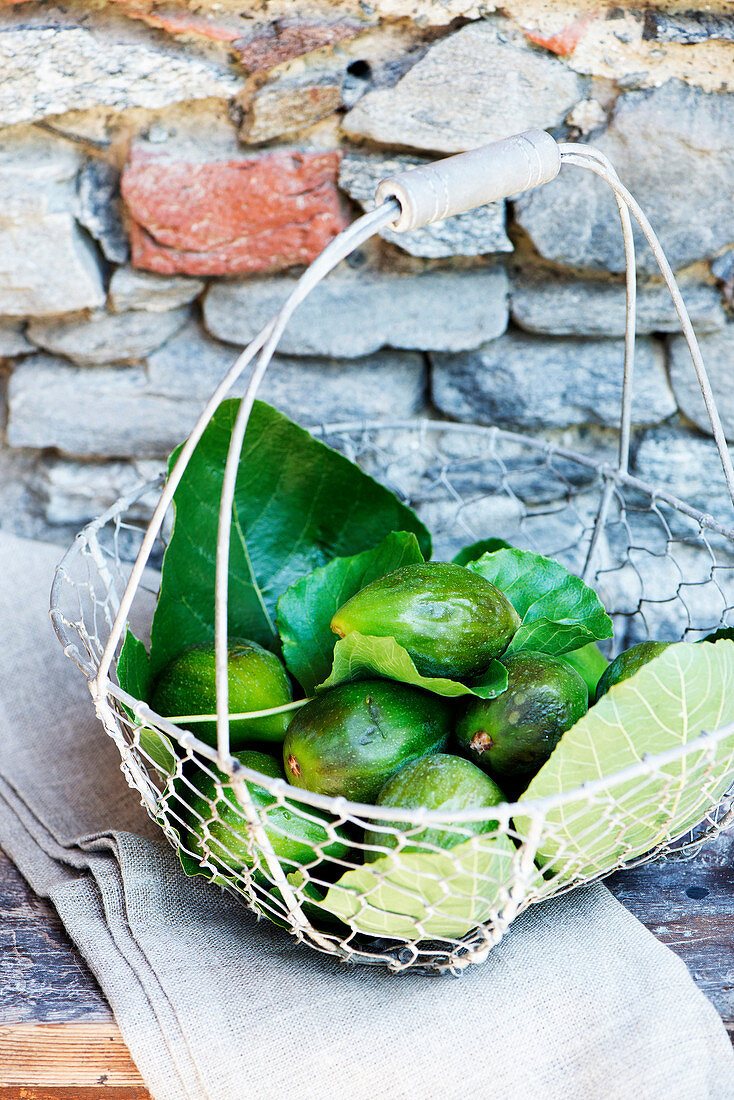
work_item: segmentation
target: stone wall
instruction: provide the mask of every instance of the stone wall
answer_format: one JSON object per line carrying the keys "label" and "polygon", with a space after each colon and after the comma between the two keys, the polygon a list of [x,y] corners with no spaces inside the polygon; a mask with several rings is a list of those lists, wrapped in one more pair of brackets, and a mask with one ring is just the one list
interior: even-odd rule
{"label": "stone wall", "polygon": [[[398,168],[538,126],[606,152],[651,217],[684,289],[728,434],[734,440],[734,26],[730,3],[601,6],[596,0],[505,0],[502,6],[465,0],[326,0],[64,3],[16,2],[0,9],[0,525],[62,541],[139,479],[159,469],[164,456],[185,435],[218,378],[287,294],[298,271],[370,202],[377,180]],[[612,455],[619,404],[624,322],[623,260],[615,203],[599,180],[568,167],[555,182],[535,192],[404,235],[386,231],[343,264],[300,310],[287,331],[261,395],[301,422],[422,414],[510,427]],[[634,409],[634,470],[662,481],[707,510],[726,506],[705,413],[672,307],[646,250],[640,252],[638,389]]]}

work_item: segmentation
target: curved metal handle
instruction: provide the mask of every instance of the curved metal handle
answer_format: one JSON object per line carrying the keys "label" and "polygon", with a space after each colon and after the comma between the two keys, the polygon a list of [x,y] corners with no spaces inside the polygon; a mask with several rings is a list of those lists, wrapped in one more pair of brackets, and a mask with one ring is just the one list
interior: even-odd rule
{"label": "curved metal handle", "polygon": [[375,201],[377,206],[389,199],[397,199],[401,208],[400,215],[389,227],[396,231],[405,232],[536,187],[555,178],[561,167],[561,157],[558,143],[544,130],[530,130],[467,152],[411,169],[381,181],[377,188]]}

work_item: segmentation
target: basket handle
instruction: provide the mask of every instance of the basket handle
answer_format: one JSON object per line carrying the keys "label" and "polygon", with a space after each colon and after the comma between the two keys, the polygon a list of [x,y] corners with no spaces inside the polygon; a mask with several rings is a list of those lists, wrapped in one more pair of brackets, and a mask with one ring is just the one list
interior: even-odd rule
{"label": "basket handle", "polygon": [[561,168],[561,154],[557,142],[545,130],[530,130],[467,152],[411,169],[382,180],[376,189],[375,206],[394,198],[400,205],[400,214],[389,226],[399,232],[410,231],[541,185],[555,178]]}

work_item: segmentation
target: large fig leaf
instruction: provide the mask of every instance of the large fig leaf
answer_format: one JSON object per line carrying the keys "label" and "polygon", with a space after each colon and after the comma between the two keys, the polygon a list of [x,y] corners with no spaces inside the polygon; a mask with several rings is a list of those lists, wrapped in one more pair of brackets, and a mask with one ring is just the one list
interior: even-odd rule
{"label": "large fig leaf", "polygon": [[560,563],[532,552],[515,549],[502,549],[483,555],[467,567],[495,584],[508,598],[522,618],[522,622],[507,650],[507,655],[520,651],[531,650],[557,655],[578,649],[592,641],[613,636],[613,625],[596,593],[579,579],[568,572]]}
{"label": "large fig leaf", "polygon": [[[411,510],[359,468],[261,401],[254,404],[239,465],[232,519],[229,576],[228,624],[230,635],[250,638],[272,648],[278,645],[274,611],[279,596],[299,578],[336,556],[350,555],[378,544],[392,530],[414,531],[424,556],[430,557],[430,535]],[[189,645],[212,641],[214,628],[214,587],[218,513],[226,455],[239,402],[228,399],[217,409],[194,452],[174,498],[175,519],[172,537],[164,558],[160,593],[152,628],[151,659],[153,674]]]}
{"label": "large fig leaf", "polygon": [[356,931],[380,936],[417,940],[436,937],[459,938],[497,913],[507,902],[518,854],[510,839],[506,835],[486,833],[472,838],[446,852],[395,852],[344,874],[316,907],[337,917]]}
{"label": "large fig leaf", "polygon": [[337,642],[334,650],[333,665],[330,675],[319,687],[323,689],[333,687],[341,683],[374,677],[383,677],[418,687],[446,697],[473,695],[489,700],[506,691],[508,679],[507,671],[500,661],[493,660],[484,674],[472,681],[472,687],[446,677],[428,677],[420,674],[408,652],[391,637],[365,636],[354,630]]}
{"label": "large fig leaf", "polygon": [[[137,699],[143,701],[149,700],[152,686],[152,676],[149,657],[144,643],[133,635],[128,628],[116,667],[118,681],[121,688]],[[141,749],[148,759],[165,775],[172,774],[176,765],[176,758],[171,741],[162,733],[152,727],[139,727],[136,735]],[[123,708],[131,721],[135,721],[132,711],[123,704]]]}
{"label": "large fig leaf", "polygon": [[[148,653],[143,642],[134,636],[132,632],[128,629],[125,636],[116,667],[117,676],[120,687],[129,694],[138,700],[147,701],[150,696],[152,678]],[[126,712],[130,714],[129,708],[125,707]]]}
{"label": "large fig leaf", "polygon": [[[546,810],[537,861],[556,877],[554,885],[579,877],[595,876],[650,850],[667,839],[685,834],[716,804],[734,780],[734,732],[707,748],[697,749],[652,771],[643,778],[615,780],[612,775],[649,757],[686,744],[705,731],[711,732],[734,723],[734,642],[721,641],[712,646],[684,643],[672,645],[628,679],[614,686],[564,737],[524,794],[522,802],[566,793],[594,781],[601,781],[599,793],[580,793]],[[528,835],[531,818],[519,814],[514,823],[520,835]]]}
{"label": "large fig leaf", "polygon": [[349,557],[336,558],[291,585],[277,603],[277,619],[286,664],[308,695],[328,676],[332,665],[336,637],[329,626],[334,615],[345,602],[368,584],[405,565],[424,562],[416,536],[408,532],[393,532],[377,547]]}

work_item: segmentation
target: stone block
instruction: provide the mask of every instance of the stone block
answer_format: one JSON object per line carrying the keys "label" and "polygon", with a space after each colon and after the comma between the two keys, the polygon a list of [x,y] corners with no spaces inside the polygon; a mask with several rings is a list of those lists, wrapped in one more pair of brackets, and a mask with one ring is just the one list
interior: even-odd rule
{"label": "stone block", "polygon": [[[207,398],[234,361],[233,349],[216,343],[191,325],[138,366],[79,367],[49,355],[35,355],[23,361],[11,375],[8,394],[8,440],[13,447],[55,448],[68,455],[135,459],[167,455],[189,433]],[[328,420],[412,415],[422,404],[426,387],[424,358],[414,353],[390,352],[354,361],[274,360],[260,394],[303,424]],[[240,395],[246,383],[240,378],[231,394]]]}
{"label": "stone block", "polygon": [[[459,354],[431,353],[433,401],[442,412],[457,419],[520,429],[560,428],[575,424],[618,425],[621,405],[624,341],[614,340],[536,338],[511,331],[473,351]],[[648,337],[637,341],[635,396],[633,406],[633,421],[638,424],[656,423],[675,413],[677,407],[667,379],[661,345]]]}
{"label": "stone block", "polygon": [[[711,94],[673,80],[652,91],[629,92],[619,97],[608,131],[594,138],[594,146],[610,158],[622,180],[646,212],[675,271],[698,260],[711,258],[733,238],[730,180],[734,174],[734,94]],[[611,190],[592,174],[567,166],[554,181],[517,199],[515,217],[544,257],[575,268],[618,272],[624,270],[624,257],[617,210]],[[640,232],[635,230],[640,271],[658,272],[658,268]]]}
{"label": "stone block", "polygon": [[[153,480],[164,471],[164,463],[156,460],[143,460],[135,462],[104,462],[82,463],[54,457],[44,463],[36,480],[36,491],[41,500],[43,516],[49,524],[81,526],[100,515],[124,494],[132,491],[141,483]],[[139,500],[126,514],[129,519],[147,520],[155,506],[157,494],[153,492]]]}
{"label": "stone block", "polygon": [[0,319],[0,358],[8,358],[29,353],[35,350],[34,345],[29,342],[24,333],[24,323]]}
{"label": "stone block", "polygon": [[[506,203],[496,202],[409,232],[398,233],[388,228],[381,231],[380,236],[412,255],[429,258],[439,258],[459,255],[474,256],[482,254],[512,252],[512,245],[505,231]],[[339,173],[339,186],[366,210],[373,210],[375,191],[381,180],[392,175],[431,162],[424,158],[351,153],[342,158]]]}
{"label": "stone block", "polygon": [[104,289],[95,251],[79,230],[74,218],[75,203],[74,182],[79,163],[76,151],[58,139],[19,128],[0,135],[0,314],[11,317],[44,316],[99,306],[104,302]]}
{"label": "stone block", "polygon": [[[504,332],[507,321],[507,276],[502,268],[492,267],[463,271],[434,271],[418,275],[394,275],[375,271],[353,270],[344,265],[320,284],[297,310],[281,338],[280,349],[284,354],[359,357],[385,346],[397,348],[457,350],[473,347]],[[282,305],[296,283],[291,277],[218,283],[211,286],[204,301],[205,325],[214,336],[239,344],[247,344]]]}
{"label": "stone block", "polygon": [[423,356],[415,352],[390,351],[379,352],[357,359],[300,359],[280,356],[274,360],[259,390],[258,397],[275,406],[295,421],[308,425],[377,418],[394,419],[409,418],[421,411],[424,405],[427,386],[427,368]]}
{"label": "stone block", "polygon": [[[511,284],[511,316],[524,331],[560,335],[623,336],[625,331],[626,295],[624,285],[598,280],[587,280],[550,273],[539,277],[518,276]],[[642,285],[637,288],[636,333],[680,332],[680,323],[668,290],[664,285]],[[705,284],[688,284],[681,287],[694,328],[702,333],[715,331],[724,327],[726,319],[720,295],[716,288]]]}
{"label": "stone block", "polygon": [[[734,442],[734,321],[722,331],[699,337],[699,344],[724,431],[730,442]],[[691,421],[708,434],[713,433],[685,338],[681,336],[669,340],[669,367],[671,383],[679,408]]]}
{"label": "stone block", "polygon": [[0,70],[4,75],[0,90],[0,124],[7,125],[38,120],[51,115],[103,106],[116,110],[135,108],[157,109],[181,101],[231,97],[243,86],[244,76],[235,74],[227,65],[168,42],[155,39],[126,20],[108,19],[86,13],[83,26],[66,20],[57,9],[43,17],[43,12],[9,18],[0,30]]}
{"label": "stone block", "polygon": [[131,240],[134,266],[164,274],[218,275],[270,271],[310,262],[348,222],[340,204],[336,183],[339,154],[277,150],[256,156],[194,162],[133,147],[122,177],[122,191],[132,219]]}
{"label": "stone block", "polygon": [[190,312],[186,307],[162,313],[137,311],[115,314],[97,311],[88,316],[65,318],[54,321],[32,320],[27,331],[28,337],[36,346],[68,358],[80,365],[96,365],[114,362],[119,363],[142,358],[166,341],[185,324]]}
{"label": "stone block", "polygon": [[[634,474],[657,489],[664,490],[702,512],[712,514],[722,523],[733,527],[734,511],[714,441],[695,432],[671,426],[661,426],[646,432],[636,451],[633,466]],[[730,449],[734,459],[734,449]]]}
{"label": "stone block", "polygon": [[244,113],[239,132],[242,141],[251,144],[263,143],[285,135],[294,134],[332,115],[341,105],[342,71],[334,66],[329,68],[317,69],[308,68],[305,72],[281,77],[265,84],[256,91]]}
{"label": "stone block", "polygon": [[129,245],[123,222],[119,186],[121,173],[112,165],[100,159],[88,159],[82,167],[77,180],[77,219],[100,245],[106,259],[113,263],[125,263],[129,257]]}
{"label": "stone block", "polygon": [[286,17],[277,19],[270,23],[258,25],[252,33],[237,39],[234,43],[234,49],[244,67],[251,72],[262,72],[288,61],[355,36],[365,29],[369,24],[360,20],[342,18],[330,20],[307,19],[302,16],[292,18]]}
{"label": "stone block", "polygon": [[142,310],[152,312],[164,312],[189,304],[200,294],[206,284],[204,280],[185,276],[174,276],[166,277],[124,266],[115,270],[110,281],[108,296],[108,307],[115,313],[124,313],[130,310]]}
{"label": "stone block", "polygon": [[439,41],[393,88],[378,89],[363,96],[344,119],[344,129],[350,135],[383,143],[439,152],[455,152],[476,147],[533,127],[547,128],[559,125],[568,111],[584,96],[584,81],[561,62],[516,41],[505,39],[504,26],[488,20],[467,25]]}

